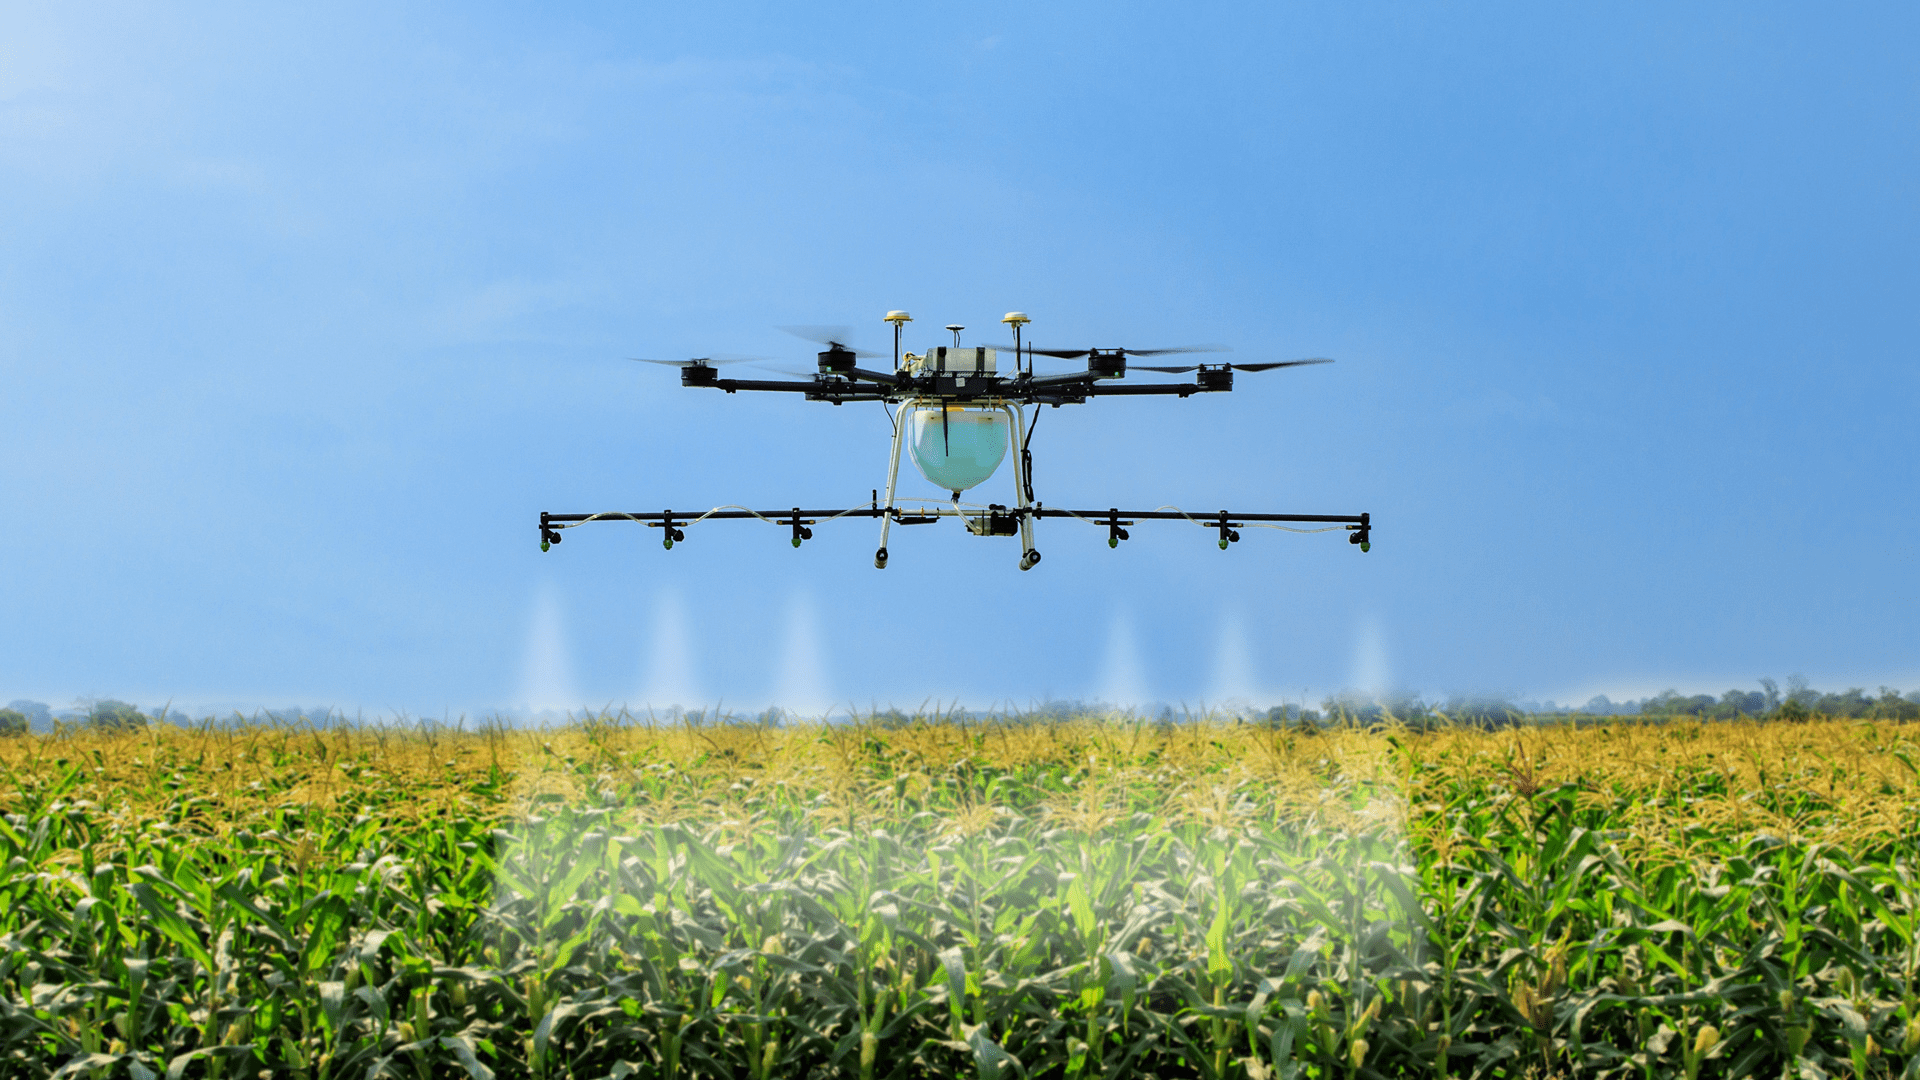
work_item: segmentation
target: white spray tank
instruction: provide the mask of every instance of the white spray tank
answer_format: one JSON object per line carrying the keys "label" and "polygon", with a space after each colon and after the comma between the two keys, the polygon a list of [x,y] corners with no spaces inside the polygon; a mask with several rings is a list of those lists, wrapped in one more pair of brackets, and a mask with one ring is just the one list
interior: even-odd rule
{"label": "white spray tank", "polygon": [[[908,446],[915,465],[928,481],[944,490],[957,493],[981,484],[996,472],[1008,450],[1008,420],[1000,408],[971,404],[953,404],[915,407],[908,418]],[[964,391],[969,377],[994,375],[997,370],[997,349],[958,346],[959,327],[948,326],[955,334],[956,345],[931,348],[923,356],[907,356],[908,365],[916,371],[952,377],[955,390]]]}

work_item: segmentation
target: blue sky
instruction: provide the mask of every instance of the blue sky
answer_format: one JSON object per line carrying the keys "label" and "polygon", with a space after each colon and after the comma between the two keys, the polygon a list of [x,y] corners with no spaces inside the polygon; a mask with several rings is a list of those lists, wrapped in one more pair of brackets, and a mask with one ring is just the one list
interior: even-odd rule
{"label": "blue sky", "polygon": [[[434,714],[525,703],[767,704],[1310,699],[1347,687],[1557,697],[1722,689],[1798,672],[1820,685],[1917,686],[1916,340],[1920,102],[1911,7],[1732,4],[1567,10],[1531,5],[732,5],[576,5],[567,18],[511,7],[9,6],[0,20],[0,697],[319,705]],[[781,324],[842,323],[884,348],[886,309],[914,312],[913,347],[1022,308],[1042,345],[1230,343],[1240,361],[1326,354],[1339,364],[1242,377],[1234,394],[1049,409],[1035,440],[1037,494],[1048,503],[1374,514],[1371,554],[1329,537],[1255,533],[1226,553],[1197,528],[1143,526],[1116,552],[1090,527],[1046,522],[1041,567],[1020,574],[1015,545],[939,526],[896,538],[889,570],[871,569],[872,522],[828,526],[798,552],[767,526],[707,525],[667,553],[649,529],[601,525],[540,553],[537,511],[850,504],[884,482],[887,428],[881,409],[699,392],[622,357],[734,352],[808,360]]]}

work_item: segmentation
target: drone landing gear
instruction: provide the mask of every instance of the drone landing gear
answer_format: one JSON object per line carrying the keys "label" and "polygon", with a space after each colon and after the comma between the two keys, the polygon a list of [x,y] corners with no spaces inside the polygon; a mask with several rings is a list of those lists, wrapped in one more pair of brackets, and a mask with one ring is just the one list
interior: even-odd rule
{"label": "drone landing gear", "polygon": [[[894,426],[891,455],[887,480],[885,501],[883,506],[875,491],[873,512],[882,522],[879,547],[876,552],[874,565],[876,569],[885,569],[888,558],[887,543],[891,525],[895,516],[895,493],[909,410],[903,403],[893,416]],[[898,327],[896,323],[896,339]]]}

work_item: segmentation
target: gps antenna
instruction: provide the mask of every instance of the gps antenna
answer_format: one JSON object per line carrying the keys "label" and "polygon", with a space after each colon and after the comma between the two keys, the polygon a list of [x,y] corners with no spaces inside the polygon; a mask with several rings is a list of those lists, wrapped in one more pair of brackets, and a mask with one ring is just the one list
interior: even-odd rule
{"label": "gps antenna", "polygon": [[1015,311],[1006,313],[1001,322],[1011,325],[1014,337],[1016,349],[1016,375],[1023,373],[1021,363],[1021,349],[1022,329],[1023,325],[1031,321],[1025,313]]}
{"label": "gps antenna", "polygon": [[882,320],[893,324],[894,334],[894,352],[896,373],[900,370],[901,348],[900,350],[901,332],[903,324],[912,321],[910,314],[902,310],[890,310]]}

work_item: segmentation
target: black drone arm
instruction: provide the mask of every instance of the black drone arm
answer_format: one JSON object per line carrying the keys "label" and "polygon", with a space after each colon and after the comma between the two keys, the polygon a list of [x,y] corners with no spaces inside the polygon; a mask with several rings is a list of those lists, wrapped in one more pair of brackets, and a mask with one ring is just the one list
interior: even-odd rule
{"label": "black drone arm", "polygon": [[1100,396],[1188,396],[1198,393],[1232,390],[1232,371],[1221,369],[1202,369],[1195,383],[1122,383],[1093,370],[1044,376],[1025,374],[1012,378],[984,377],[978,390],[967,394],[944,383],[960,381],[936,376],[889,373],[851,367],[826,375],[803,379],[741,379],[720,377],[712,366],[693,364],[681,368],[682,386],[718,389],[730,394],[740,391],[799,393],[810,399],[836,402],[886,400],[893,395],[923,393],[944,397],[998,397],[1041,404],[1063,404]]}
{"label": "black drone arm", "polygon": [[682,383],[686,385],[714,387],[732,393],[741,390],[810,393],[818,388],[814,381],[721,379],[716,378],[707,381]]}
{"label": "black drone arm", "polygon": [[1090,385],[1097,377],[1090,370],[1061,374],[1038,376],[1027,376],[1017,381],[1017,385],[1035,388],[1066,387],[1084,387]]}
{"label": "black drone arm", "polygon": [[1087,387],[1086,393],[1090,396],[1132,396],[1175,395],[1184,398],[1195,393],[1209,392],[1209,388],[1193,384],[1182,383],[1170,384],[1102,384],[1096,383]]}
{"label": "black drone arm", "polygon": [[877,398],[876,391],[898,385],[903,381],[900,376],[856,368],[851,369],[838,378],[811,378],[803,380],[771,380],[720,378],[710,366],[690,366],[682,369],[682,386],[715,388],[731,393],[743,390],[750,391],[791,392],[829,400],[867,400]]}

